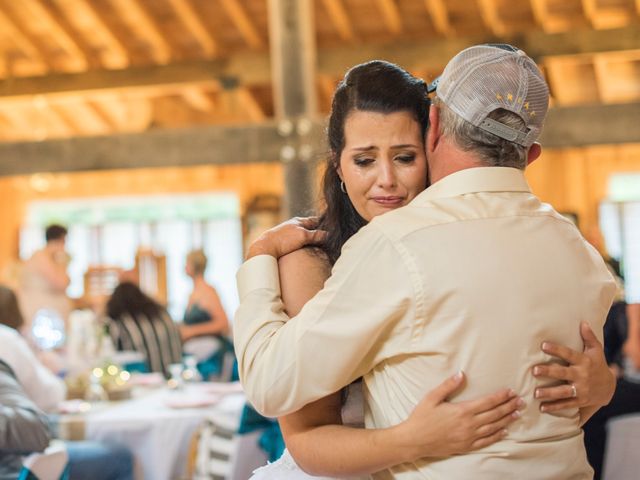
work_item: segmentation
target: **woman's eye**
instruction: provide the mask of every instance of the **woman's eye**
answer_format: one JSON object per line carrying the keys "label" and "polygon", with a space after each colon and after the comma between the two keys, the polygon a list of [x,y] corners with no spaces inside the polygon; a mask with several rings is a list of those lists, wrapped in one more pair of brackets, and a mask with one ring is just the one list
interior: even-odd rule
{"label": "woman's eye", "polygon": [[415,155],[400,155],[396,157],[396,160],[402,163],[412,163],[415,159]]}
{"label": "woman's eye", "polygon": [[354,163],[358,166],[365,166],[369,165],[374,162],[374,158],[364,157],[358,157],[354,159]]}

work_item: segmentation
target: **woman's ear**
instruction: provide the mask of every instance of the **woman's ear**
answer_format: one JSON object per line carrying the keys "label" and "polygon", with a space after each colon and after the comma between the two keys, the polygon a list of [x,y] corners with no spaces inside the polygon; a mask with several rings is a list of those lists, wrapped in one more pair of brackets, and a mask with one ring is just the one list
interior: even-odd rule
{"label": "woman's ear", "polygon": [[335,152],[332,152],[331,155],[333,159],[333,164],[336,171],[341,181],[344,181],[343,177],[340,163],[340,159],[336,154]]}

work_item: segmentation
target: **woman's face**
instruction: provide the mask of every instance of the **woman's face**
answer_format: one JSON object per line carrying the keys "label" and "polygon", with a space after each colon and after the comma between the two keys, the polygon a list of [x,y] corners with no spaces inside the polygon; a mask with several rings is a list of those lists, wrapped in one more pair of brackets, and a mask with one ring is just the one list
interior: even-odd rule
{"label": "woman's face", "polygon": [[389,114],[355,110],[348,115],[345,124],[345,145],[339,160],[338,173],[343,181],[348,195],[357,212],[367,221],[378,215],[405,205],[426,188],[427,176],[427,165],[422,135],[419,123],[407,112],[396,112]]}

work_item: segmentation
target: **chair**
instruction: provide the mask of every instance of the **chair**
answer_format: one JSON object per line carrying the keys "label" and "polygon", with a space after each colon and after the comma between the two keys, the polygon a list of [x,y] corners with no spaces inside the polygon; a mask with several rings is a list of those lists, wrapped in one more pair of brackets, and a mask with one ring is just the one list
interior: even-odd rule
{"label": "chair", "polygon": [[68,455],[64,443],[60,442],[54,442],[42,453],[33,453],[23,459],[23,467],[17,480],[67,480],[68,476]]}
{"label": "chair", "polygon": [[237,434],[240,419],[214,414],[209,417],[203,426],[199,429],[196,451],[194,480],[245,480],[250,477],[253,470],[267,463],[267,456],[260,448],[258,444],[262,431],[257,431],[244,435]]}
{"label": "chair", "polygon": [[638,478],[638,473],[640,470],[640,458],[637,453],[640,448],[640,415],[636,414],[632,414],[614,418],[607,423],[607,442],[605,454],[602,479],[607,480],[628,480],[634,478]]}

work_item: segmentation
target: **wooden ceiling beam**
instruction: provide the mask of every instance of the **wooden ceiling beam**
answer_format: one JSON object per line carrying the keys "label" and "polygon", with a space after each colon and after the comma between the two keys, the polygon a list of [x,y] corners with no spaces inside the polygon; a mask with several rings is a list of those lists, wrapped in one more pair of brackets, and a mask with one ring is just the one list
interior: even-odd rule
{"label": "wooden ceiling beam", "polygon": [[398,6],[395,0],[376,0],[376,3],[389,32],[394,35],[398,35],[402,33],[403,27],[402,19],[400,13]]}
{"label": "wooden ceiling beam", "polygon": [[51,68],[52,64],[48,61],[45,53],[41,50],[39,46],[34,43],[20,26],[14,23],[12,15],[6,12],[9,12],[3,8],[3,4],[0,3],[0,28],[4,31],[7,36],[11,38],[14,43],[19,47],[23,54],[31,59],[35,62],[40,64],[45,68]]}
{"label": "wooden ceiling beam", "polygon": [[500,16],[495,0],[476,0],[480,9],[481,16],[484,23],[494,35],[501,37],[507,33],[506,27]]}
{"label": "wooden ceiling beam", "polygon": [[246,111],[249,117],[252,121],[261,122],[267,119],[267,116],[262,106],[258,101],[252,91],[247,87],[242,87],[237,90],[236,93],[242,105],[242,109]]}
{"label": "wooden ceiling beam", "polygon": [[425,0],[425,6],[437,33],[447,38],[453,36],[455,32],[451,25],[446,5],[444,0]]}
{"label": "wooden ceiling beam", "polygon": [[237,28],[248,46],[255,49],[260,49],[265,46],[265,42],[247,13],[245,9],[238,0],[220,0],[225,11]]}
{"label": "wooden ceiling beam", "polygon": [[83,40],[72,27],[64,14],[52,0],[33,0],[32,7],[32,15],[35,15],[46,20],[55,36],[65,50],[76,58],[79,63],[79,69],[85,70],[89,67],[95,67],[100,65],[93,53],[86,45]]}
{"label": "wooden ceiling beam", "polygon": [[102,62],[113,68],[126,68],[130,63],[129,53],[125,45],[113,31],[103,17],[101,13],[92,1],[88,0],[75,0],[78,4],[70,5],[66,8],[80,8],[89,15],[92,23],[100,32],[108,47],[108,52],[104,53],[105,60]]}
{"label": "wooden ceiling beam", "polygon": [[220,48],[216,41],[208,30],[195,10],[190,0],[168,0],[180,19],[187,27],[190,32],[197,40],[202,47],[204,52],[207,57],[212,57],[218,55]]}
{"label": "wooden ceiling beam", "polygon": [[[80,94],[98,94],[105,91],[126,92],[154,89],[174,89],[187,85],[221,85],[227,89],[239,86],[263,85],[271,83],[269,56],[260,53],[243,53],[226,59],[168,64],[163,66],[138,67],[129,69],[71,74],[58,74],[39,77],[22,78],[0,81],[0,104],[29,101],[33,95],[72,96]],[[495,41],[495,37],[480,37],[469,38],[432,40],[423,43],[413,42],[388,44],[375,46],[357,45],[346,48],[322,49],[318,51],[318,74],[340,79],[348,69],[354,65],[373,58],[383,58],[397,63],[411,71],[426,69],[433,71],[440,69],[458,52],[469,45]],[[553,34],[534,33],[511,39],[507,37],[502,40],[515,43],[538,61],[550,56],[573,55],[628,50],[640,50],[640,30],[634,27],[607,31],[574,31],[569,33]]]}
{"label": "wooden ceiling beam", "polygon": [[206,112],[210,112],[215,106],[215,104],[211,97],[200,88],[194,87],[187,87],[181,90],[181,94],[186,103],[191,107],[199,111]]}
{"label": "wooden ceiling beam", "polygon": [[324,7],[341,39],[348,42],[353,42],[356,37],[354,29],[344,5],[343,0],[323,0]]}
{"label": "wooden ceiling beam", "polygon": [[149,44],[151,48],[149,54],[157,63],[164,64],[169,63],[172,57],[172,49],[170,44],[156,23],[155,18],[146,10],[148,8],[142,0],[112,0],[121,16],[127,20],[132,32],[139,32]]}
{"label": "wooden ceiling beam", "polygon": [[[278,161],[283,140],[277,129],[276,121],[246,126],[210,126],[171,130],[153,130],[136,134],[124,134],[99,137],[0,144],[0,175],[11,175],[52,172],[191,165],[268,162]],[[617,105],[606,105],[554,108],[550,110],[546,120],[541,142],[545,148],[560,148],[607,144],[640,143],[640,103]],[[325,123],[317,120],[313,125],[310,140],[320,152],[325,151],[324,140]]]}

